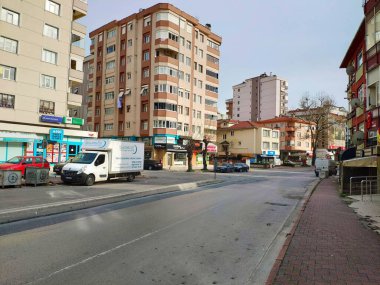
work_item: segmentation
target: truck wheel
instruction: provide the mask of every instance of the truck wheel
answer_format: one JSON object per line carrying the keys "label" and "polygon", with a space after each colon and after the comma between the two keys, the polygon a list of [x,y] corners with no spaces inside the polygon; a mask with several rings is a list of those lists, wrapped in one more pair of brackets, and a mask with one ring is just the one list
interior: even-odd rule
{"label": "truck wheel", "polygon": [[93,185],[95,181],[95,177],[91,174],[89,175],[88,175],[85,181],[85,185],[87,186],[91,186]]}
{"label": "truck wheel", "polygon": [[134,175],[128,175],[127,178],[127,182],[132,182],[134,179],[135,178]]}

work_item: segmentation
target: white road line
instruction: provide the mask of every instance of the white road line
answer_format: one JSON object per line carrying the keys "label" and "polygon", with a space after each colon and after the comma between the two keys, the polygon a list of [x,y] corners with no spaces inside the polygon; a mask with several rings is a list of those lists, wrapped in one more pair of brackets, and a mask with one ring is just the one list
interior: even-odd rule
{"label": "white road line", "polygon": [[154,231],[141,236],[137,238],[127,242],[119,245],[108,250],[104,251],[75,263],[72,264],[51,273],[47,276],[43,277],[27,283],[25,284],[35,284],[41,281],[46,280],[62,272],[69,270],[78,266],[84,264],[97,258],[108,254],[139,241],[143,239],[173,227],[203,214],[208,211],[213,209],[219,206],[220,204],[215,205],[207,208],[191,216],[185,218],[176,222]]}

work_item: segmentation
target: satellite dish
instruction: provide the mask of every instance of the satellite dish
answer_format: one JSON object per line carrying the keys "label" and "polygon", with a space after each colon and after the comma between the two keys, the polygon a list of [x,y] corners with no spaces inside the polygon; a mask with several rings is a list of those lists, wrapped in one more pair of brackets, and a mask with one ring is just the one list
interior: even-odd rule
{"label": "satellite dish", "polygon": [[350,103],[352,107],[352,108],[361,107],[361,103],[362,104],[360,100],[361,99],[355,98],[353,98],[350,102]]}
{"label": "satellite dish", "polygon": [[355,67],[353,65],[349,65],[348,67],[347,65],[346,71],[347,75],[352,76],[355,72]]}
{"label": "satellite dish", "polygon": [[358,131],[354,133],[352,139],[352,143],[355,145],[359,145],[363,143],[364,141],[364,132],[360,131]]}

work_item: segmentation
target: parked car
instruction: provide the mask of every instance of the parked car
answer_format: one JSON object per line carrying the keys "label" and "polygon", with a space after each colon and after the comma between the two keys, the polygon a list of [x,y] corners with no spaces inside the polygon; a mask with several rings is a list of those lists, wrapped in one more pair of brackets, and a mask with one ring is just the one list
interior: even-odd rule
{"label": "parked car", "polygon": [[243,163],[235,163],[234,166],[234,171],[239,172],[248,172],[249,170],[249,166],[247,164]]}
{"label": "parked car", "polygon": [[144,160],[144,170],[162,170],[163,168],[162,162],[159,160]]}
{"label": "parked car", "polygon": [[216,171],[217,172],[223,172],[225,173],[230,172],[234,172],[234,166],[232,164],[228,163],[222,163],[222,164],[217,166]]}
{"label": "parked car", "polygon": [[0,169],[3,170],[19,170],[21,171],[23,176],[24,176],[26,167],[50,168],[50,165],[48,161],[42,157],[36,156],[15,156],[6,162],[1,164],[0,165]]}
{"label": "parked car", "polygon": [[53,168],[53,173],[54,171],[57,175],[61,175],[62,173],[62,169],[66,164],[71,162],[73,158],[69,158],[66,162],[63,163],[59,163],[55,164]]}

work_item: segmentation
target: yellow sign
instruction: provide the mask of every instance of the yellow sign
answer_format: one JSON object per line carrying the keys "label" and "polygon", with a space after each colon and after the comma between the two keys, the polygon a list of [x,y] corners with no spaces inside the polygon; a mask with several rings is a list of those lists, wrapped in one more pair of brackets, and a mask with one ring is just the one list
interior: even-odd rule
{"label": "yellow sign", "polygon": [[380,145],[380,129],[378,129],[377,132],[377,145]]}

